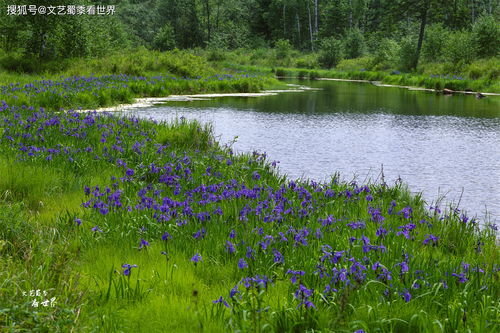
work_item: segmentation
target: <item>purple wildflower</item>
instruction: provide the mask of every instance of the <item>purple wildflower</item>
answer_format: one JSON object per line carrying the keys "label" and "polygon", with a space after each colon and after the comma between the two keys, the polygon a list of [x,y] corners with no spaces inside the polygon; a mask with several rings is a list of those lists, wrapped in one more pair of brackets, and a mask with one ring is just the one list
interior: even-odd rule
{"label": "purple wildflower", "polygon": [[204,261],[202,260],[202,256],[200,254],[196,253],[191,259],[191,261],[195,263],[196,265],[199,261],[200,262]]}
{"label": "purple wildflower", "polygon": [[225,307],[230,308],[229,304],[224,300],[222,296],[220,296],[220,298],[211,302],[214,304],[223,304]]}
{"label": "purple wildflower", "polygon": [[241,269],[248,268],[248,265],[246,261],[242,258],[240,258],[238,262],[238,268]]}
{"label": "purple wildflower", "polygon": [[122,268],[124,268],[123,273],[125,276],[129,276],[132,268],[137,267],[139,266],[136,265],[124,264],[123,263]]}

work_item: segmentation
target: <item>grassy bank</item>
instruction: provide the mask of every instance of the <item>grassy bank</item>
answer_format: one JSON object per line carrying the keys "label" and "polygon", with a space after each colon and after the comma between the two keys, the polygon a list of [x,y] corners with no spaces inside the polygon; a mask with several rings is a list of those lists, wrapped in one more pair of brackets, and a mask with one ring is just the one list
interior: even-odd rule
{"label": "grassy bank", "polygon": [[292,77],[302,79],[310,79],[327,78],[353,80],[357,80],[378,81],[386,84],[426,88],[439,90],[448,89],[458,91],[466,91],[483,92],[500,93],[500,81],[496,79],[485,78],[473,80],[457,75],[443,75],[402,73],[398,71],[372,71],[361,69],[355,69],[343,71],[337,70],[314,69],[294,68],[272,67],[245,66],[226,63],[225,66],[240,70],[244,70],[256,74],[267,74],[272,73],[278,77]]}
{"label": "grassy bank", "polygon": [[270,76],[251,75],[243,71],[230,70],[220,71],[211,65],[202,57],[196,56],[186,51],[175,51],[163,53],[143,50],[127,55],[113,55],[99,59],[70,59],[57,63],[49,62],[40,64],[35,67],[28,67],[21,58],[9,56],[0,60],[0,68],[3,63],[4,72],[0,72],[0,99],[11,105],[23,105],[56,109],[82,108],[89,109],[133,102],[134,98],[143,97],[163,97],[173,94],[185,94],[231,92],[256,92],[279,83]]}
{"label": "grassy bank", "polygon": [[5,102],[1,107],[0,140],[0,327],[7,331],[58,331],[211,332],[232,331],[255,332],[340,331],[391,332],[395,331],[448,332],[462,331],[495,332],[500,328],[499,250],[495,242],[495,225],[480,230],[477,221],[446,207],[427,208],[419,196],[411,196],[403,185],[341,183],[335,179],[323,184],[286,179],[276,174],[275,163],[262,154],[238,155],[214,142],[210,127],[180,120],[166,124],[100,113],[56,113],[32,107],[10,106]]}
{"label": "grassy bank", "polygon": [[257,73],[272,73],[278,76],[283,76],[315,79],[319,77],[343,79],[354,79],[378,81],[388,84],[422,87],[440,90],[444,89],[465,90],[500,93],[500,58],[477,59],[469,63],[437,62],[421,62],[418,68],[412,72],[404,72],[399,68],[395,59],[373,56],[368,56],[352,59],[342,59],[331,69],[322,68],[318,60],[319,54],[304,54],[294,50],[285,51],[277,49],[255,49],[257,50],[211,51],[197,51],[197,54],[209,60],[216,66],[223,68],[230,68]]}

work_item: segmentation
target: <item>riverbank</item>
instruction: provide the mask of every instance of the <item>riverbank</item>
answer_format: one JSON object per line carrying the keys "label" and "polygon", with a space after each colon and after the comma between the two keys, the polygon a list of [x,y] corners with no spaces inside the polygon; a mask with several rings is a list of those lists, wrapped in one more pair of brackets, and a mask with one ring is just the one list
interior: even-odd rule
{"label": "riverbank", "polygon": [[437,207],[427,210],[421,198],[413,195],[402,185],[344,183],[335,178],[331,182],[295,181],[276,174],[276,164],[260,153],[238,155],[216,143],[210,127],[182,120],[167,124],[103,113],[59,113],[3,104],[0,140],[0,185],[1,277],[2,283],[0,325],[7,330],[144,331],[219,331],[362,330],[410,331],[467,330],[493,332],[499,328],[498,246],[495,242],[495,226],[480,229],[476,221],[456,211]]}
{"label": "riverbank", "polygon": [[269,75],[250,74],[243,71],[220,71],[209,63],[202,57],[194,55],[187,51],[158,52],[141,50],[127,56],[113,55],[97,59],[68,59],[57,65],[50,62],[39,66],[40,71],[31,73],[19,73],[11,71],[0,71],[0,101],[4,101],[9,105],[22,105],[47,108],[54,110],[66,109],[94,109],[123,104],[131,104],[136,98],[153,97],[165,97],[171,95],[213,93],[250,93],[259,92],[264,89],[281,88],[283,85]]}
{"label": "riverbank", "polygon": [[244,70],[250,73],[257,73],[264,74],[273,73],[276,77],[280,77],[304,79],[321,79],[344,80],[359,82],[375,83],[382,86],[388,86],[414,88],[424,88],[439,92],[446,90],[450,90],[460,93],[475,93],[480,92],[484,94],[500,94],[500,81],[496,78],[472,80],[458,75],[425,75],[413,73],[401,73],[398,71],[380,71],[356,70],[342,71],[336,70],[314,69],[253,66],[225,63],[224,66],[230,68],[238,70]]}

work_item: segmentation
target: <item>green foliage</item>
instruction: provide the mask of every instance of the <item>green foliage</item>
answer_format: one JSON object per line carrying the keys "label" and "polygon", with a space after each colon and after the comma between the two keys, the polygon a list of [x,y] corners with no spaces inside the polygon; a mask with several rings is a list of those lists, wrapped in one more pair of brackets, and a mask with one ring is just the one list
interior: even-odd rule
{"label": "green foliage", "polygon": [[361,58],[351,59],[345,59],[340,61],[336,67],[337,70],[344,71],[358,71],[371,69],[372,63],[373,65],[374,59],[371,57],[359,57]]}
{"label": "green foliage", "polygon": [[11,72],[22,73],[32,73],[36,72],[39,68],[38,63],[39,65],[39,60],[33,56],[29,56],[18,54],[11,53],[11,54],[0,56],[0,68]]}
{"label": "green foliage", "polygon": [[296,67],[301,68],[308,68],[310,69],[318,67],[318,58],[317,54],[307,54],[309,55],[304,55],[299,57],[296,61]]}
{"label": "green foliage", "polygon": [[364,38],[363,34],[359,28],[352,28],[347,31],[346,35],[343,40],[344,44],[345,56],[348,59],[358,58],[364,55],[366,47]]}
{"label": "green foliage", "polygon": [[500,51],[500,24],[494,16],[490,15],[482,15],[474,24],[472,29],[473,39],[476,49],[478,57],[490,57],[497,56]]}
{"label": "green foliage", "polygon": [[322,39],[321,44],[320,53],[318,59],[320,65],[325,68],[330,68],[334,67],[344,58],[343,42],[333,37]]}
{"label": "green foliage", "polygon": [[372,63],[372,67],[376,70],[383,70],[396,67],[398,55],[400,51],[400,47],[398,43],[392,39],[387,38],[383,38],[379,43],[379,45],[376,49]]}
{"label": "green foliage", "polygon": [[469,32],[464,30],[462,31],[458,31],[451,33],[449,38],[445,44],[445,55],[447,60],[453,64],[455,70],[460,69],[465,65],[472,62],[476,55],[476,46],[474,42],[473,35]]}
{"label": "green foliage", "polygon": [[402,39],[400,43],[400,47],[398,57],[399,61],[398,64],[398,68],[404,71],[410,71],[414,68],[416,61],[416,42],[414,38],[407,36]]}
{"label": "green foliage", "polygon": [[449,38],[449,30],[445,29],[442,24],[435,24],[426,28],[425,37],[422,48],[422,60],[428,62],[436,62],[440,61],[443,57],[445,51],[445,47],[446,43]]}
{"label": "green foliage", "polygon": [[276,41],[275,45],[276,57],[278,61],[286,61],[290,55],[292,48],[291,44],[290,44],[289,40],[279,39],[281,40]]}
{"label": "green foliage", "polygon": [[156,50],[163,51],[171,50],[175,48],[175,40],[174,31],[172,27],[168,24],[165,24],[158,32],[155,36],[153,42],[153,46]]}

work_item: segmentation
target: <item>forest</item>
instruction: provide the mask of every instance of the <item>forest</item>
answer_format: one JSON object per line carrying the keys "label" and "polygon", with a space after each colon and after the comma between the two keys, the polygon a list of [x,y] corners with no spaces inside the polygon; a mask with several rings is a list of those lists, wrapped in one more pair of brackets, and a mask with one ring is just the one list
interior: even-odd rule
{"label": "forest", "polygon": [[[230,60],[237,63],[305,68],[331,68],[340,65],[340,69],[418,71],[433,74],[455,74],[466,73],[469,78],[476,79],[483,75],[496,79],[499,73],[487,70],[499,63],[490,60],[498,56],[500,48],[500,2],[492,0],[231,0],[176,0],[72,1],[77,5],[115,5],[115,13],[111,15],[6,15],[10,0],[1,0],[0,5],[3,13],[0,22],[0,68],[22,72],[40,71],[40,62],[79,57],[96,57],[141,48],[163,51],[177,49],[203,50],[210,60]],[[44,4],[44,1],[17,1],[16,5]],[[54,6],[67,4],[62,0],[49,2]],[[252,55],[247,60],[236,55],[248,53]]]}

